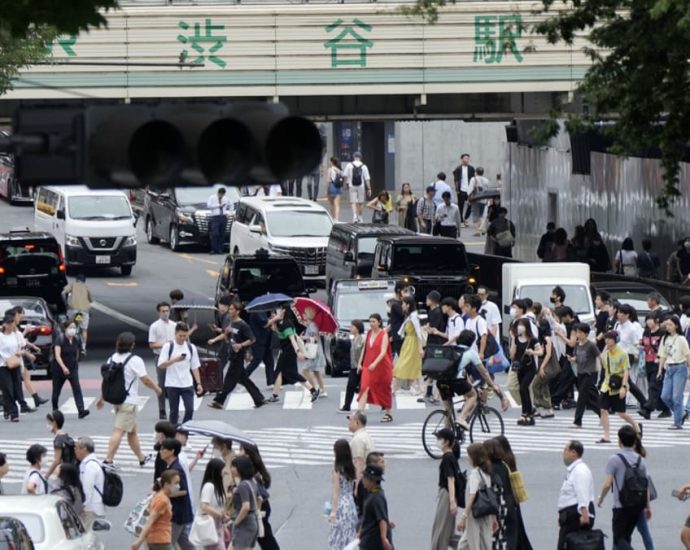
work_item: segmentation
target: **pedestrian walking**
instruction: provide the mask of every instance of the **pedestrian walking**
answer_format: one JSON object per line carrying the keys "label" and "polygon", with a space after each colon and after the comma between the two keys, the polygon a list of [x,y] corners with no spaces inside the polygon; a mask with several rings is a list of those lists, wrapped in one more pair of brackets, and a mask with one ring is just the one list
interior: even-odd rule
{"label": "pedestrian walking", "polygon": [[337,223],[339,220],[341,196],[342,198],[344,183],[344,178],[340,162],[336,157],[330,157],[329,164],[327,171],[328,185],[327,195],[332,217]]}
{"label": "pedestrian walking", "polygon": [[76,463],[76,458],[74,454],[75,441],[63,430],[64,424],[64,414],[59,410],[54,410],[53,412],[46,415],[46,420],[49,428],[54,437],[53,442],[53,459],[51,464],[46,472],[45,477],[48,478],[54,473],[61,464],[72,463]]}
{"label": "pedestrian walking", "polygon": [[273,387],[275,376],[274,369],[275,369],[272,343],[273,333],[267,326],[268,320],[268,316],[266,312],[251,312],[249,315],[249,325],[255,339],[251,349],[251,360],[245,369],[249,377],[263,362],[265,373],[266,386],[269,390]]}
{"label": "pedestrian walking", "polygon": [[82,345],[80,339],[77,335],[77,326],[75,321],[71,320],[66,322],[63,326],[64,333],[58,337],[53,345],[53,355],[54,359],[51,366],[52,380],[52,393],[51,397],[53,410],[57,410],[59,406],[59,397],[65,382],[69,381],[78,413],[78,418],[82,419],[90,414],[89,410],[85,409],[82,391],[79,378],[79,358]]}
{"label": "pedestrian walking", "polygon": [[232,212],[233,207],[226,195],[226,189],[223,187],[219,187],[216,192],[209,197],[207,201],[207,207],[210,211],[208,221],[210,248],[210,254],[223,254],[225,245],[225,235],[228,215]]}
{"label": "pedestrian walking", "polygon": [[166,438],[175,438],[176,432],[176,427],[166,420],[159,420],[154,427],[154,443],[153,448],[155,452],[153,479],[154,483],[167,468],[166,462],[161,458],[160,451],[162,443]]}
{"label": "pedestrian walking", "polygon": [[180,442],[173,438],[166,438],[161,444],[160,455],[167,465],[167,469],[176,471],[179,476],[179,482],[170,495],[170,499],[172,504],[172,546],[178,545],[181,550],[191,550],[196,548],[189,540],[189,530],[194,518],[192,507],[188,494],[189,490],[188,481],[183,468],[178,458],[181,450],[181,446]]}
{"label": "pedestrian walking", "polygon": [[672,415],[671,411],[661,398],[661,392],[663,385],[663,376],[658,378],[660,361],[659,354],[660,343],[666,332],[661,328],[662,318],[660,311],[651,311],[645,318],[645,327],[642,338],[642,350],[644,354],[645,364],[645,374],[647,382],[647,391],[648,399],[638,410],[638,414],[646,419],[650,419],[652,412],[659,410],[660,412],[657,418],[666,418]]}
{"label": "pedestrian walking", "polygon": [[331,474],[332,488],[331,511],[328,518],[330,525],[328,540],[328,550],[342,550],[355,539],[358,522],[357,511],[354,500],[354,487],[356,474],[351,452],[350,445],[346,439],[338,439],[334,445],[334,467]]}
{"label": "pedestrian walking", "polygon": [[[427,316],[427,323],[424,329],[427,335],[427,346],[437,346],[445,344],[446,320],[443,314],[440,304],[441,296],[438,291],[433,290],[428,293],[426,298]],[[430,378],[425,378],[426,392],[424,396],[417,399],[417,402],[428,403],[432,405],[438,405],[439,401],[433,396],[434,380]]]}
{"label": "pedestrian walking", "polygon": [[493,514],[477,518],[472,514],[472,509],[478,490],[487,488],[491,491],[492,483],[491,475],[492,467],[487,452],[483,445],[478,443],[473,443],[467,447],[468,462],[472,469],[469,475],[465,510],[459,519],[457,526],[458,530],[462,531],[462,536],[457,550],[492,550],[492,523],[497,520]]}
{"label": "pedestrian walking", "polygon": [[[402,308],[405,320],[398,334],[404,339],[401,350],[393,371],[394,380],[393,389],[394,393],[398,391],[402,384],[406,384],[413,393],[420,396],[424,394],[424,385],[421,373],[422,363],[424,352],[424,343],[420,320],[417,312],[415,299],[410,295],[402,299]],[[415,391],[413,385],[417,386]]]}
{"label": "pedestrian walking", "polygon": [[[40,405],[47,403],[48,399],[43,398],[39,396],[32,383],[30,370],[34,368],[33,364],[36,359],[36,354],[41,353],[41,349],[33,343],[27,340],[26,336],[32,328],[27,325],[22,332],[19,328],[24,320],[25,316],[25,310],[20,304],[8,311],[13,313],[15,317],[15,331],[14,335],[18,342],[18,346],[22,351],[20,358],[21,364],[19,377],[21,381],[16,389],[17,399],[20,405],[20,413],[31,412],[37,409]],[[21,386],[22,382],[32,398],[36,409],[30,409],[23,395]]]}
{"label": "pedestrian walking", "polygon": [[600,387],[600,402],[601,424],[604,436],[596,443],[610,443],[609,430],[609,413],[617,413],[619,417],[632,426],[635,432],[640,432],[640,428],[633,418],[626,412],[625,399],[628,390],[629,368],[629,361],[628,356],[618,344],[618,332],[610,331],[605,334],[605,350],[601,357],[604,371],[604,377]]}
{"label": "pedestrian walking", "polygon": [[537,339],[532,337],[530,322],[525,318],[518,320],[511,330],[510,358],[512,362],[511,367],[517,374],[522,411],[521,418],[516,422],[522,426],[535,426],[534,413],[530,391],[530,387],[536,374],[536,357],[542,355],[543,351]]}
{"label": "pedestrian walking", "polygon": [[401,282],[396,282],[395,289],[395,294],[389,293],[385,295],[388,313],[388,325],[386,328],[389,338],[393,357],[395,359],[399,356],[402,346],[402,337],[400,334],[400,330],[405,320],[405,315],[402,309],[402,298],[410,294],[408,286]]}
{"label": "pedestrian walking", "polygon": [[472,236],[481,236],[480,226],[485,212],[486,204],[486,200],[478,197],[482,192],[488,190],[490,183],[488,179],[484,175],[484,167],[476,167],[475,174],[470,180],[468,190],[468,200],[470,207],[472,222],[475,228],[475,232]]}
{"label": "pedestrian walking", "polygon": [[630,426],[622,426],[618,432],[618,443],[621,450],[609,458],[605,470],[606,475],[596,502],[600,508],[609,490],[613,491],[612,539],[615,546],[620,550],[630,550],[631,537],[640,516],[644,513],[651,518],[648,484],[648,474],[645,460],[634,450],[638,436],[637,432]]}
{"label": "pedestrian walking", "polygon": [[354,223],[363,223],[362,215],[364,203],[366,198],[371,196],[371,179],[369,170],[366,164],[362,163],[362,156],[360,152],[353,152],[353,161],[345,167],[343,174],[345,185],[349,190],[349,196],[352,209],[353,219]]}
{"label": "pedestrian walking", "polygon": [[351,407],[355,394],[359,392],[362,373],[362,368],[360,365],[360,359],[362,355],[365,343],[364,324],[361,320],[356,320],[351,321],[350,330],[351,339],[350,340],[350,367],[346,389],[345,398],[342,407],[338,408],[337,412],[345,414],[351,412]]}
{"label": "pedestrian walking", "polygon": [[630,392],[642,407],[648,399],[636,384],[641,379],[638,375],[638,368],[640,351],[639,344],[643,336],[643,329],[639,322],[635,308],[628,304],[621,304],[617,309],[617,322],[614,326],[614,330],[619,333],[619,345],[628,355],[630,368],[629,385]]}
{"label": "pedestrian walking", "polygon": [[[139,401],[139,381],[159,395],[163,390],[148,376],[143,359],[139,356],[134,354],[135,343],[135,335],[130,332],[123,332],[117,337],[115,353],[108,360],[108,364],[121,364],[124,371],[124,383],[127,390],[127,395],[123,403],[114,405],[115,415],[115,421],[104,463],[108,464],[112,463],[121,443],[123,435],[127,433],[127,440],[131,450],[138,459],[141,467],[147,462],[147,456],[142,452],[138,434],[137,420]],[[105,401],[102,394],[96,401],[96,405],[99,410],[103,408]]]}
{"label": "pedestrian walking", "polygon": [[387,501],[381,486],[383,479],[383,469],[374,465],[365,467],[362,477],[362,482],[369,494],[364,504],[361,525],[359,532],[359,550],[393,550],[392,541],[392,525],[389,519]]}
{"label": "pedestrian walking", "polygon": [[303,320],[307,327],[301,337],[304,342],[305,352],[308,347],[316,352],[312,358],[305,355],[303,360],[298,360],[298,365],[303,375],[312,386],[319,388],[319,398],[326,398],[328,395],[325,386],[323,372],[326,367],[326,360],[318,327],[314,321],[316,314],[316,310],[310,306],[304,309]]}
{"label": "pedestrian walking", "polygon": [[225,490],[223,484],[223,471],[225,464],[223,460],[218,458],[214,458],[208,461],[202,480],[199,506],[196,513],[195,521],[199,521],[200,516],[210,517],[213,521],[217,535],[217,543],[203,546],[204,550],[226,550],[225,539],[225,521],[230,518],[226,511],[226,499]]}
{"label": "pedestrian walking", "polygon": [[435,191],[435,194],[433,199],[437,208],[441,205],[443,201],[442,197],[443,193],[447,192],[451,193],[451,188],[446,182],[446,174],[443,172],[439,172],[436,177],[436,181],[432,185]]}
{"label": "pedestrian walking", "polygon": [[457,510],[465,507],[465,497],[466,481],[461,471],[456,457],[453,451],[455,444],[455,436],[452,430],[444,428],[435,433],[439,450],[443,453],[439,467],[438,495],[431,536],[431,550],[448,550],[448,547],[456,548],[459,540],[455,530]]}
{"label": "pedestrian walking", "polygon": [[187,479],[188,489],[188,497],[190,501],[190,505],[194,508],[194,490],[193,481],[191,477],[191,473],[197,463],[203,456],[204,450],[198,451],[192,459],[188,456],[187,451],[192,449],[188,446],[189,436],[189,431],[181,425],[178,425],[175,429],[174,438],[180,443],[181,449],[178,458]]}
{"label": "pedestrian walking", "polygon": [[425,195],[417,201],[416,214],[419,224],[419,233],[431,235],[433,230],[436,208],[435,198],[436,192],[436,188],[432,185],[426,187]]}
{"label": "pedestrian walking", "polygon": [[542,356],[538,360],[536,372],[530,389],[533,397],[533,407],[535,412],[535,416],[545,419],[554,418],[555,415],[553,410],[549,386],[549,382],[552,377],[557,375],[557,371],[552,370],[553,364],[558,364],[558,359],[553,344],[553,338],[550,324],[547,319],[542,317],[539,323],[539,336],[538,340],[543,352]]}
{"label": "pedestrian walking", "polygon": [[566,541],[569,534],[580,530],[589,530],[593,528],[595,519],[595,508],[594,503],[595,497],[593,476],[590,469],[583,460],[584,448],[581,442],[577,440],[570,440],[564,447],[562,455],[563,461],[566,467],[566,477],[562,484],[558,500],[558,517],[559,533],[557,550],[568,550],[569,546]]}
{"label": "pedestrian walking", "polygon": [[367,457],[373,450],[373,442],[369,434],[366,429],[367,423],[367,417],[365,413],[361,411],[356,411],[348,417],[348,429],[353,435],[350,443],[351,449],[351,453],[356,472],[357,478],[359,480],[366,466]]}
{"label": "pedestrian walking", "polygon": [[[172,341],[175,337],[175,331],[176,323],[170,319],[171,307],[169,303],[165,302],[159,302],[156,307],[159,319],[150,325],[148,339],[149,347],[153,352],[157,366],[161,350],[165,344]],[[161,368],[156,368],[156,373],[158,386],[164,390],[158,397],[159,420],[167,420],[166,407],[166,396],[165,392],[166,370]]]}
{"label": "pedestrian walking", "polygon": [[587,323],[575,323],[573,330],[576,342],[574,349],[574,354],[568,357],[569,361],[576,366],[578,395],[573,425],[577,428],[581,428],[584,412],[588,408],[600,417],[601,415],[599,393],[597,389],[597,381],[601,367],[601,359],[599,349],[589,338],[590,327]]}
{"label": "pedestrian walking", "polygon": [[154,495],[149,506],[148,518],[146,523],[139,535],[131,546],[131,550],[137,550],[145,543],[149,550],[173,550],[172,529],[172,522],[173,512],[171,500],[171,495],[178,490],[180,482],[180,475],[176,470],[168,469],[161,473],[160,479],[154,482]]}
{"label": "pedestrian walking", "polygon": [[250,459],[245,456],[237,456],[233,459],[231,468],[232,474],[238,482],[232,496],[232,504],[234,519],[232,527],[232,550],[246,550],[254,547],[257,541],[259,533],[259,527],[257,519],[257,494],[255,484],[253,480],[255,472]]}
{"label": "pedestrian walking", "polygon": [[84,506],[84,492],[79,475],[79,469],[74,463],[61,463],[57,469],[57,480],[54,482],[49,482],[50,494],[54,494],[59,496],[69,503],[76,514],[81,516]]}
{"label": "pedestrian walking", "polygon": [[[359,520],[358,529],[359,534],[359,526],[361,526],[363,514],[364,505],[369,495],[369,493],[364,484],[362,477],[358,476],[359,480],[356,484],[355,491],[355,503]],[[380,468],[383,473],[385,473],[385,457],[383,452],[373,451],[367,454],[364,464],[364,469],[373,466]]]}
{"label": "pedestrian walking", "polygon": [[199,372],[200,362],[197,347],[188,341],[188,325],[179,322],[175,327],[175,336],[173,341],[164,344],[158,360],[158,368],[167,370],[166,375],[165,386],[170,408],[170,421],[173,425],[177,425],[179,416],[179,403],[181,398],[184,406],[184,412],[183,423],[193,419],[195,388],[197,396],[203,393]]}
{"label": "pedestrian walking", "polygon": [[79,273],[74,281],[66,285],[63,290],[63,294],[66,296],[67,312],[68,319],[75,319],[79,318],[80,338],[82,348],[80,349],[85,355],[86,351],[88,338],[88,331],[90,323],[90,311],[94,300],[91,292],[86,282],[86,277],[84,273]]}
{"label": "pedestrian walking", "polygon": [[643,278],[658,278],[658,271],[661,265],[660,257],[656,253],[652,251],[652,241],[648,238],[644,238],[642,241],[642,251],[638,254],[637,265],[638,263],[639,276]]}
{"label": "pedestrian walking", "polygon": [[392,210],[392,206],[390,196],[387,191],[383,190],[373,199],[367,203],[367,208],[373,210],[372,217],[372,224],[389,224],[390,211]]}
{"label": "pedestrian walking", "polygon": [[79,476],[84,492],[84,508],[82,519],[86,528],[90,528],[94,520],[105,518],[105,512],[103,500],[103,494],[105,477],[102,464],[95,454],[95,445],[92,438],[83,436],[78,439],[75,444],[75,453],[76,457],[79,462]]}
{"label": "pedestrian walking", "polygon": [[541,237],[536,251],[538,258],[544,261],[547,252],[551,246],[553,242],[556,226],[554,222],[548,222],[546,227],[546,231]]}
{"label": "pedestrian walking", "polygon": [[398,225],[416,232],[418,230],[416,220],[416,213],[414,208],[417,198],[411,189],[411,186],[409,182],[402,183],[400,194],[396,198],[395,204],[398,216]]}
{"label": "pedestrian walking", "polygon": [[254,480],[261,503],[260,509],[261,513],[261,521],[263,525],[263,537],[260,529],[258,540],[259,545],[262,550],[279,550],[279,546],[275,538],[270,522],[271,511],[269,490],[271,486],[271,477],[264,463],[258,448],[256,445],[247,445],[241,444],[239,450],[239,454],[249,458],[254,468],[255,473]]}
{"label": "pedestrian walking", "polygon": [[435,223],[438,228],[438,234],[441,236],[456,239],[460,236],[460,230],[462,223],[459,209],[457,205],[451,202],[451,191],[445,191],[441,194],[442,202],[437,206],[435,214]]}
{"label": "pedestrian walking", "polygon": [[222,339],[227,347],[228,365],[224,380],[222,389],[208,405],[212,409],[223,409],[226,398],[234,390],[238,383],[244,386],[253,400],[256,408],[263,406],[265,402],[265,398],[259,389],[249,377],[244,367],[244,363],[247,350],[254,344],[255,339],[250,327],[241,317],[242,306],[241,302],[232,302],[228,307],[229,318],[230,322],[221,334],[208,341],[209,346]]}
{"label": "pedestrian walking", "polygon": [[[464,226],[467,227],[467,220],[470,216],[471,206],[468,200],[469,196],[469,185],[470,181],[475,175],[475,168],[470,163],[470,155],[467,153],[462,153],[460,159],[460,163],[453,172],[457,195],[458,195],[458,203],[461,213]],[[462,213],[464,209],[464,215]],[[465,204],[467,205],[465,209]]]}
{"label": "pedestrian walking", "polygon": [[666,335],[661,339],[659,350],[660,363],[657,378],[664,380],[661,395],[662,399],[673,414],[673,423],[668,429],[675,430],[682,429],[687,413],[683,407],[683,395],[688,373],[688,367],[690,363],[690,350],[688,342],[681,332],[680,319],[675,315],[668,318],[665,322]]}
{"label": "pedestrian walking", "polygon": [[48,493],[48,482],[41,470],[43,461],[47,454],[47,450],[43,445],[37,444],[32,444],[26,452],[26,459],[29,464],[29,467],[26,472],[22,483],[21,494],[40,495],[44,495]]}
{"label": "pedestrian walking", "polygon": [[280,401],[280,392],[283,384],[292,384],[301,383],[311,393],[311,401],[315,402],[319,396],[320,390],[312,386],[298,371],[298,360],[304,358],[296,328],[298,324],[297,319],[289,303],[281,305],[269,321],[269,325],[277,334],[280,344],[280,352],[276,367],[276,377],[272,395],[267,401],[272,403]]}
{"label": "pedestrian walking", "polygon": [[370,330],[366,337],[364,347],[359,360],[358,369],[361,373],[360,391],[358,398],[358,411],[363,411],[368,403],[380,406],[382,410],[382,416],[379,422],[386,423],[392,422],[392,401],[391,384],[393,375],[392,358],[388,335],[382,326],[382,318],[375,312],[369,317]]}
{"label": "pedestrian walking", "polygon": [[512,257],[512,249],[515,244],[516,233],[515,226],[507,217],[507,210],[504,206],[497,209],[497,217],[491,222],[487,231],[487,253],[499,256]]}
{"label": "pedestrian walking", "polygon": [[[16,335],[16,322],[14,313],[6,313],[3,319],[2,329],[0,333],[0,388],[2,392],[3,400],[4,416],[12,422],[19,422],[19,410],[16,402],[23,399],[20,375],[22,363],[21,357],[29,352],[22,349]],[[22,406],[27,412],[31,411],[24,401]]]}
{"label": "pedestrian walking", "polygon": [[489,299],[489,291],[487,286],[481,285],[477,287],[477,296],[480,298],[481,306],[478,313],[485,319],[489,332],[493,335],[498,344],[500,340],[500,326],[502,323],[502,317],[498,305]]}

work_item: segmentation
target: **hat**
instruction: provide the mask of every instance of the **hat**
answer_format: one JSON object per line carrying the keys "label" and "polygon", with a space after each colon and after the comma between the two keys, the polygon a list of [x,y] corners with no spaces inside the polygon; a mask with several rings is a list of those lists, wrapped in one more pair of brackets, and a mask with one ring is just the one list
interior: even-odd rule
{"label": "hat", "polygon": [[443,428],[434,432],[434,436],[440,439],[444,439],[452,444],[455,440],[455,435],[451,429],[447,428]]}
{"label": "hat", "polygon": [[439,292],[435,290],[431,290],[427,295],[427,299],[428,299],[435,303],[439,303],[441,299],[441,296]]}
{"label": "hat", "polygon": [[427,193],[431,192],[435,192],[436,190],[435,186],[433,185],[429,185],[428,187],[427,185],[426,191]]}
{"label": "hat", "polygon": [[383,474],[383,470],[381,467],[374,465],[368,465],[363,472],[363,476],[375,481],[384,481]]}

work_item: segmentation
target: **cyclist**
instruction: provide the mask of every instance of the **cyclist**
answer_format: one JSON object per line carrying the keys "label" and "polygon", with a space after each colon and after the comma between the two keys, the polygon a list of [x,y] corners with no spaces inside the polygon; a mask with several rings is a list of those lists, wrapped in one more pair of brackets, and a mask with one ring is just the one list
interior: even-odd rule
{"label": "cyclist", "polygon": [[482,378],[494,391],[500,398],[503,411],[507,410],[509,403],[499,386],[495,383],[481,361],[476,351],[472,348],[475,338],[474,331],[464,330],[457,336],[457,349],[462,354],[458,365],[456,377],[452,382],[439,382],[438,387],[445,407],[452,419],[453,395],[465,396],[465,402],[456,421],[465,430],[470,429],[466,419],[473,411],[477,401],[477,391],[472,387],[473,378]]}

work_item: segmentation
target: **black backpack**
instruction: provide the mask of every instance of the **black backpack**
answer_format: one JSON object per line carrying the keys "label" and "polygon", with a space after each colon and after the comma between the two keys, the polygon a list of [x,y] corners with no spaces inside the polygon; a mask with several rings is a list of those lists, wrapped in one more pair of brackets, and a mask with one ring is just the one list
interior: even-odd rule
{"label": "black backpack", "polygon": [[362,184],[362,165],[357,166],[353,164],[352,179],[351,184],[356,187],[363,185]]}
{"label": "black backpack", "polygon": [[343,187],[344,183],[344,180],[342,172],[343,171],[337,170],[334,175],[333,182],[334,187],[339,189]]}
{"label": "black backpack", "polygon": [[436,380],[450,382],[456,378],[461,359],[465,349],[458,349],[453,346],[441,345],[427,345],[422,363],[422,372],[423,376]]}
{"label": "black backpack", "polygon": [[103,491],[99,490],[98,487],[94,486],[97,492],[101,495],[104,505],[110,507],[115,507],[119,506],[122,500],[124,491],[122,480],[120,476],[111,465],[105,465],[99,464],[104,474]]}
{"label": "black backpack", "polygon": [[125,384],[125,368],[130,359],[134,356],[131,354],[122,362],[113,362],[111,357],[101,367],[102,385],[101,390],[104,401],[114,405],[118,405],[124,403],[136,378],[132,380],[128,388]]}
{"label": "black backpack", "polygon": [[632,466],[621,453],[617,453],[625,466],[623,485],[618,488],[619,497],[622,507],[627,508],[643,508],[647,505],[649,484],[648,478],[640,467],[642,458],[638,457],[637,462]]}
{"label": "black backpack", "polygon": [[[193,349],[191,344],[188,340],[186,343],[189,351],[189,358],[191,362],[191,360],[193,356]],[[167,359],[170,360],[172,356],[173,348],[174,347],[172,342],[171,341],[168,350],[168,355]]]}

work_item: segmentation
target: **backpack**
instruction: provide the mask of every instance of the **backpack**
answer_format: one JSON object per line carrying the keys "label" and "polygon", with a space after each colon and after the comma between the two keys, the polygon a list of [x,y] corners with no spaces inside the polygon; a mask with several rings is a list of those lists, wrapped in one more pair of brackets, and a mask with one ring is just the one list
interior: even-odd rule
{"label": "backpack", "polygon": [[648,496],[649,480],[645,473],[640,469],[641,457],[638,457],[637,462],[632,466],[621,453],[617,453],[625,466],[623,485],[618,488],[619,497],[622,507],[627,508],[644,508],[648,501]]}
{"label": "backpack", "polygon": [[567,550],[605,550],[605,540],[606,536],[600,529],[580,529],[570,533],[565,537],[564,548]]}
{"label": "backpack", "polygon": [[[193,355],[193,350],[190,342],[188,341],[186,342],[189,352],[189,356],[190,360],[192,359]],[[170,360],[172,356],[173,348],[172,342],[169,346],[167,359]]]}
{"label": "backpack", "polygon": [[71,436],[67,435],[65,439],[62,447],[62,451],[61,460],[62,464],[72,464],[76,465],[78,461],[77,460],[75,452],[75,441]]}
{"label": "backpack", "polygon": [[[342,171],[335,169],[334,176],[332,182],[335,188],[339,189],[343,187],[344,183],[344,179],[343,176]],[[353,172],[354,174],[354,169]],[[361,180],[360,183],[361,185]]]}
{"label": "backpack", "polygon": [[101,390],[104,401],[114,405],[118,405],[124,403],[136,378],[132,380],[128,388],[125,385],[125,368],[130,359],[134,356],[131,354],[122,362],[112,362],[112,355],[105,364],[101,365],[102,384]]}
{"label": "backpack", "polygon": [[119,506],[122,500],[124,491],[122,479],[112,466],[108,465],[104,465],[97,462],[97,463],[102,470],[104,475],[103,490],[99,490],[98,487],[94,486],[97,492],[101,495],[104,505],[110,507],[115,507]]}
{"label": "backpack", "polygon": [[465,349],[458,349],[454,346],[440,345],[428,345],[425,350],[422,366],[422,374],[434,380],[438,380],[450,382],[456,378],[461,359]]}
{"label": "backpack", "polygon": [[49,484],[48,482],[39,471],[34,470],[30,473],[29,478],[29,480],[32,476],[37,475],[42,482],[44,487],[44,494],[48,494]]}
{"label": "backpack", "polygon": [[353,164],[352,176],[351,181],[351,185],[358,187],[362,185],[362,169],[363,165],[358,166]]}

